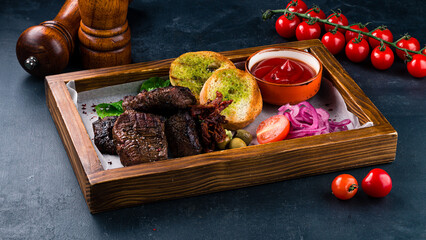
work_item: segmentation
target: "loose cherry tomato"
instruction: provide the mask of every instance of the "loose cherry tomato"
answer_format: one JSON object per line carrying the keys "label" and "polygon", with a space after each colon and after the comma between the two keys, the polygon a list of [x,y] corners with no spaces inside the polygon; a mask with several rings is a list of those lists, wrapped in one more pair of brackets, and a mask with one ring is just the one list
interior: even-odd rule
{"label": "loose cherry tomato", "polygon": [[373,65],[376,69],[384,70],[390,68],[392,65],[394,61],[394,56],[393,52],[390,47],[386,47],[386,45],[384,45],[382,49],[379,45],[372,51],[371,56],[371,61]]}
{"label": "loose cherry tomato", "polygon": [[257,139],[260,144],[274,142],[283,140],[287,136],[290,129],[290,123],[288,119],[283,115],[275,115],[261,122],[258,127],[256,131]]}
{"label": "loose cherry tomato", "polygon": [[296,28],[300,22],[299,18],[296,16],[289,16],[281,15],[277,20],[275,26],[277,33],[281,36],[285,38],[291,38],[295,36]]}
{"label": "loose cherry tomato", "polygon": [[[293,12],[304,13],[306,12],[308,8],[306,4],[306,3],[301,0],[292,0],[287,4],[286,8],[291,11]],[[294,6],[289,7],[289,5],[293,3],[294,2],[297,4]]]}
{"label": "loose cherry tomato", "polygon": [[331,32],[328,32],[324,34],[321,40],[322,42],[325,46],[333,55],[337,54],[342,50],[344,49],[345,45],[345,39],[344,35],[341,32],[337,31],[335,33]]}
{"label": "loose cherry tomato", "polygon": [[[419,51],[420,49],[420,45],[419,41],[415,38],[408,35],[406,35],[395,44],[398,46],[398,47],[406,49],[415,51]],[[405,60],[407,60],[405,51],[404,51],[397,49],[396,48],[396,53],[400,59]],[[408,52],[412,57],[414,54],[415,53]]]}
{"label": "loose cherry tomato", "polygon": [[334,195],[338,198],[342,200],[347,200],[351,198],[357,193],[358,189],[358,183],[356,179],[351,175],[347,174],[341,174],[334,179],[331,185],[332,191]]}
{"label": "loose cherry tomato", "polygon": [[[374,36],[382,39],[389,42],[393,42],[393,35],[390,30],[385,27],[386,26],[381,26],[372,32],[373,37]],[[380,41],[377,40],[372,38],[369,38],[368,40],[370,44],[373,49],[378,46],[380,46]]]}
{"label": "loose cherry tomato", "polygon": [[367,57],[369,53],[369,46],[366,40],[361,38],[360,42],[358,38],[354,38],[347,43],[345,50],[346,56],[353,62],[360,62],[364,61]]}
{"label": "loose cherry tomato", "polygon": [[318,23],[310,24],[306,23],[308,22],[302,22],[297,26],[296,31],[296,37],[298,41],[302,40],[315,39],[319,38],[321,34],[321,30],[319,25]]}
{"label": "loose cherry tomato", "polygon": [[365,193],[370,196],[373,197],[379,198],[384,197],[389,194],[392,188],[392,181],[388,173],[382,169],[378,168],[376,168],[371,170],[363,180],[362,183],[362,188]]}
{"label": "loose cherry tomato", "polygon": [[418,78],[422,78],[426,76],[426,56],[421,54],[415,54],[412,58],[407,64],[407,69],[410,74],[414,77]]}
{"label": "loose cherry tomato", "polygon": [[[346,17],[341,13],[334,13],[328,16],[329,19],[328,20],[329,22],[345,26],[348,26],[348,21]],[[336,27],[328,24],[325,24],[324,27],[325,27],[325,31],[330,31],[334,29]],[[345,34],[346,30],[344,29],[339,28],[338,30],[342,33]],[[336,14],[333,16],[331,15]],[[332,16],[331,18],[329,17]]]}
{"label": "loose cherry tomato", "polygon": [[[326,15],[325,14],[319,7],[316,6],[308,10],[306,14],[311,17],[322,19],[326,19]],[[324,25],[324,24],[319,22],[318,23],[322,29]],[[309,19],[304,19],[304,21],[309,21]]]}
{"label": "loose cherry tomato", "polygon": [[[355,38],[359,36],[361,34],[354,32],[350,31],[346,31],[345,36],[346,42],[348,42],[353,38]],[[367,32],[369,32],[368,28],[364,25],[360,24],[358,24],[350,26],[351,29],[359,30],[360,31],[369,33]],[[368,41],[368,36],[362,35],[363,38],[367,41]]]}

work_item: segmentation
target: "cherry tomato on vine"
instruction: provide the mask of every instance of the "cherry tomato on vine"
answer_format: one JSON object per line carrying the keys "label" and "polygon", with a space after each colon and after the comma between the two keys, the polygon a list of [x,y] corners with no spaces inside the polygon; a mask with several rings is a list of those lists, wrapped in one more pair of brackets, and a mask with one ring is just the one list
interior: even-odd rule
{"label": "cherry tomato on vine", "polygon": [[392,181],[388,173],[382,169],[378,168],[374,168],[376,169],[372,169],[362,181],[362,188],[365,193],[369,196],[379,198],[384,197],[389,194],[392,188]]}
{"label": "cherry tomato on vine", "polygon": [[329,51],[334,55],[338,54],[340,52],[344,49],[345,45],[345,38],[343,34],[341,32],[337,31],[335,33],[331,32],[328,32],[324,34],[321,40],[322,42]]}
{"label": "cherry tomato on vine", "polygon": [[318,23],[310,24],[309,24],[306,22],[303,21],[297,26],[296,31],[296,36],[297,40],[301,40],[316,39],[320,37],[321,33],[321,29]]}
{"label": "cherry tomato on vine", "polygon": [[[359,36],[361,34],[354,32],[350,31],[346,31],[345,36],[346,42],[348,42],[353,38],[355,38]],[[358,24],[350,26],[351,29],[359,30],[360,31],[369,33],[367,32],[369,32],[368,28],[364,25],[360,24]],[[367,41],[368,41],[368,36],[362,35],[363,38]]]}
{"label": "cherry tomato on vine", "polygon": [[[393,35],[390,30],[385,27],[386,26],[381,26],[372,32],[373,37],[374,36],[382,39],[389,42],[393,42]],[[380,41],[377,40],[372,38],[369,38],[368,40],[370,44],[373,49],[378,46],[380,46]]]}
{"label": "cherry tomato on vine", "polygon": [[387,69],[391,67],[394,61],[394,56],[393,52],[391,48],[384,45],[382,49],[379,45],[372,51],[370,58],[371,56],[371,61],[373,65],[376,69],[383,70]]}
{"label": "cherry tomato on vine", "polygon": [[425,47],[422,51],[422,54],[426,55],[426,49]]}
{"label": "cherry tomato on vine", "polygon": [[300,22],[299,18],[296,16],[292,16],[294,17],[288,16],[283,15],[279,17],[276,22],[275,25],[276,30],[279,35],[285,38],[290,38],[295,36],[296,29]]}
{"label": "cherry tomato on vine", "polygon": [[357,193],[358,189],[358,183],[356,179],[351,175],[347,174],[341,174],[334,179],[331,185],[332,191],[334,195],[338,198],[342,200],[347,200],[351,198]]}
{"label": "cherry tomato on vine", "polygon": [[[316,18],[322,19],[326,19],[326,16],[324,12],[318,7],[314,7],[308,10],[307,10],[306,14],[311,17]],[[324,25],[324,24],[319,22],[318,23],[322,29]],[[309,21],[309,19],[302,19],[305,21]]]}
{"label": "cherry tomato on vine", "polygon": [[[306,12],[308,8],[305,2],[301,0],[292,0],[287,4],[286,8],[291,11],[293,12],[304,13]],[[294,2],[297,3],[295,6],[291,6],[289,7],[290,4]]]}
{"label": "cherry tomato on vine", "polygon": [[[344,26],[348,26],[348,21],[346,17],[341,13],[333,13],[327,17],[329,22],[337,24]],[[334,29],[336,27],[328,24],[325,24],[324,27],[325,27],[325,31],[330,31]],[[346,30],[344,29],[339,28],[338,31],[339,31],[344,34],[345,34]]]}
{"label": "cherry tomato on vine", "polygon": [[418,78],[422,78],[426,76],[426,56],[421,54],[415,54],[412,58],[407,64],[407,69],[410,74],[414,77]]}
{"label": "cherry tomato on vine", "polygon": [[361,40],[354,38],[347,43],[345,50],[346,56],[353,62],[360,62],[364,61],[367,57],[369,53],[369,46],[366,40],[361,38]]}
{"label": "cherry tomato on vine", "polygon": [[[395,44],[398,46],[398,47],[406,49],[415,51],[419,51],[420,49],[420,44],[418,40],[415,38],[407,35],[403,37]],[[406,52],[398,49],[396,49],[396,53],[400,59],[405,60],[406,60]],[[412,57],[414,54],[415,53],[408,52]]]}

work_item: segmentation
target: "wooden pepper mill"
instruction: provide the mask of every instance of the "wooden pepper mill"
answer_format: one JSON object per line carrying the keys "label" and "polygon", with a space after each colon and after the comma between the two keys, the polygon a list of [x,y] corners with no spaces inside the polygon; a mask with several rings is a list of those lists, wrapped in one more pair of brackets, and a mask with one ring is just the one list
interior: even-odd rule
{"label": "wooden pepper mill", "polygon": [[127,15],[129,0],[78,0],[79,4],[81,19],[80,28],[78,32],[78,36],[80,41],[80,48],[81,60],[84,68],[96,68],[113,66],[131,63],[131,37],[127,19]]}
{"label": "wooden pepper mill", "polygon": [[66,0],[59,13],[53,20],[43,22],[39,25],[30,27],[21,34],[17,42],[16,49],[16,54],[19,62],[26,71],[32,75],[42,77],[48,75],[60,73],[68,64],[70,57],[74,51],[76,39],[80,21],[81,21],[78,4],[78,0]]}

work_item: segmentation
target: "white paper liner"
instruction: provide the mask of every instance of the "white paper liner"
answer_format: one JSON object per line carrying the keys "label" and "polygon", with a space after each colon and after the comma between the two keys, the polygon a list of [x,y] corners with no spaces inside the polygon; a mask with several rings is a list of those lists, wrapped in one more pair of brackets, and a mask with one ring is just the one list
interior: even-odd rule
{"label": "white paper liner", "polygon": [[[80,115],[103,167],[105,170],[123,167],[118,156],[100,153],[94,143],[94,135],[92,123],[98,119],[94,106],[101,103],[107,103],[119,101],[125,96],[137,94],[143,81],[134,82],[112,86],[76,93],[74,80],[67,83],[67,87]],[[361,126],[358,117],[349,112],[342,96],[329,80],[323,78],[319,92],[312,98],[307,101],[316,108],[322,108],[330,113],[330,119],[337,121],[341,121],[345,119],[350,119],[352,123],[348,125],[348,129],[355,129],[373,126],[373,122],[368,122]],[[256,129],[259,124],[266,119],[278,113],[279,106],[271,105],[265,103],[261,113],[253,123],[244,128],[254,136],[250,145],[258,144],[255,135]]]}

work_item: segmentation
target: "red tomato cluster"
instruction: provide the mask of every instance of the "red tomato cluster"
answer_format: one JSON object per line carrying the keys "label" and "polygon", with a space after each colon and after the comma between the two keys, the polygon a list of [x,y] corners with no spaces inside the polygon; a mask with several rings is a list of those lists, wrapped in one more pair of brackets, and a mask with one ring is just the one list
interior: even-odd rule
{"label": "red tomato cluster", "polygon": [[[388,173],[382,169],[376,168],[370,171],[362,181],[361,185],[363,190],[368,196],[376,198],[381,198],[387,196],[390,192],[392,188],[392,181]],[[331,185],[332,193],[338,198],[342,200],[347,200],[353,197],[357,193],[359,186],[357,180],[352,175],[346,174],[341,174],[334,179]]]}
{"label": "red tomato cluster", "polygon": [[[309,21],[309,19],[301,19],[293,14],[287,14],[279,17],[276,22],[275,27],[278,34],[285,38],[290,38],[295,37],[299,40],[318,39],[321,37],[321,32],[326,31],[322,36],[321,41],[332,54],[338,54],[344,50],[348,59],[354,62],[362,62],[370,55],[372,65],[377,69],[384,70],[391,67],[395,59],[393,50],[387,44],[381,45],[380,41],[358,33],[339,28],[336,31],[334,26],[313,21]],[[323,19],[328,19],[329,22],[345,26],[349,25],[348,19],[341,12],[334,12],[327,17],[325,13],[317,6],[309,9],[303,0],[291,0],[287,5],[288,10],[300,13],[305,13],[312,17]],[[396,49],[396,53],[399,58],[407,62],[407,70],[414,77],[421,78],[426,76],[426,48],[422,50],[422,54],[416,54],[408,52]],[[388,42],[394,42],[393,33],[383,25],[370,32],[366,26],[361,24],[352,24],[349,28],[372,34],[376,37]],[[407,35],[395,42],[398,47],[414,51],[420,51],[421,47],[419,41],[415,38]]]}

